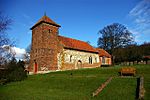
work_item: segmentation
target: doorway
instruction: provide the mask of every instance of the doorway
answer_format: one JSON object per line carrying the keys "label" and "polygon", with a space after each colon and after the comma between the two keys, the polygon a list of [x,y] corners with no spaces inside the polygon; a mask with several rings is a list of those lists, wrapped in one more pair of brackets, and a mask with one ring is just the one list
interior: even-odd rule
{"label": "doorway", "polygon": [[82,68],[82,64],[81,60],[78,60],[77,65],[78,70],[79,69]]}
{"label": "doorway", "polygon": [[36,74],[38,70],[38,66],[36,60],[34,60],[34,73]]}

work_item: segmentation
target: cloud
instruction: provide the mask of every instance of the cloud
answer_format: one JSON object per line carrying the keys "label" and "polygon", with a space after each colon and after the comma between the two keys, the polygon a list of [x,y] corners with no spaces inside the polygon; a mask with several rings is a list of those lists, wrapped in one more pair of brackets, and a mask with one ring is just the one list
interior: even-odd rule
{"label": "cloud", "polygon": [[143,21],[143,17],[144,18],[148,19],[149,22],[150,18],[149,19],[150,12],[150,0],[143,0],[137,4],[129,13],[130,16],[137,17],[138,19],[142,19]]}
{"label": "cloud", "polygon": [[132,19],[133,17],[134,22],[137,24],[148,24],[149,26],[150,22],[150,0],[144,0],[140,2],[129,12],[129,15]]}
{"label": "cloud", "polygon": [[27,19],[31,19],[30,16],[26,15],[28,14],[23,13],[22,16]]}
{"label": "cloud", "polygon": [[6,48],[4,49],[8,51],[6,52],[12,52],[10,53],[14,54],[16,59],[23,59],[23,56],[26,52],[26,50],[22,48],[15,47],[11,47],[8,45],[3,45],[2,48]]}
{"label": "cloud", "polygon": [[133,33],[134,39],[136,41],[141,42],[140,37],[140,33],[137,31],[133,29],[129,29],[130,32]]}
{"label": "cloud", "polygon": [[[145,36],[149,36],[150,32],[150,0],[143,0],[141,1],[130,11],[128,15],[131,19],[133,23],[132,27],[132,31],[135,32],[134,36],[139,38],[137,39],[141,41],[143,41],[141,40],[140,39],[140,37],[144,39],[144,37]],[[148,38],[147,39],[148,41]],[[144,41],[146,40],[143,40]]]}
{"label": "cloud", "polygon": [[20,48],[16,47],[11,47],[11,48],[16,55],[15,56],[16,58],[21,59],[23,58],[23,54],[27,53],[26,52],[25,49]]}
{"label": "cloud", "polygon": [[32,31],[30,30],[26,33],[28,34],[32,34]]}
{"label": "cloud", "polygon": [[23,21],[16,22],[16,25],[17,23],[19,27],[26,27],[26,29],[30,29],[34,24],[32,17],[31,17],[25,13],[21,12],[20,14],[23,19]]}

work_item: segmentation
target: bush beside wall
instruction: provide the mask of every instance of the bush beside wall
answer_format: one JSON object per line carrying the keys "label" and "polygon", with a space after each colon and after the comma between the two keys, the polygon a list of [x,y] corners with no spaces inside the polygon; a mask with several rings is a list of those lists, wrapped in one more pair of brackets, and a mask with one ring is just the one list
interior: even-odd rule
{"label": "bush beside wall", "polygon": [[24,62],[22,61],[18,61],[18,63],[14,57],[10,62],[5,64],[3,69],[0,70],[1,75],[0,76],[0,84],[4,84],[9,82],[18,81],[24,80],[27,76],[27,73],[23,70],[25,70],[24,66]]}

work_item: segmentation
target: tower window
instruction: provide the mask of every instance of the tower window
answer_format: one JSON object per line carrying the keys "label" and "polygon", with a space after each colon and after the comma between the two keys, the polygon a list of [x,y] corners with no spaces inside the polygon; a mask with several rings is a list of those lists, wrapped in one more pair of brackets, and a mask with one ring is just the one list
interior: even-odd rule
{"label": "tower window", "polygon": [[53,32],[51,31],[53,30],[49,29],[49,33]]}
{"label": "tower window", "polygon": [[59,30],[58,29],[56,33],[59,34]]}

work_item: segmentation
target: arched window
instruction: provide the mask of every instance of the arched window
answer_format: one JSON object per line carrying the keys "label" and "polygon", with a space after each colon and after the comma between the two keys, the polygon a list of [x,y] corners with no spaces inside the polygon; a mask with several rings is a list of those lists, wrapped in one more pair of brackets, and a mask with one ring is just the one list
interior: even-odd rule
{"label": "arched window", "polygon": [[97,58],[95,58],[95,63],[97,63]]}
{"label": "arched window", "polygon": [[89,60],[89,64],[92,64],[92,57],[90,55]]}
{"label": "arched window", "polygon": [[102,60],[102,64],[105,64],[105,57],[103,55]]}
{"label": "arched window", "polygon": [[72,62],[72,55],[70,55],[70,62]]}

